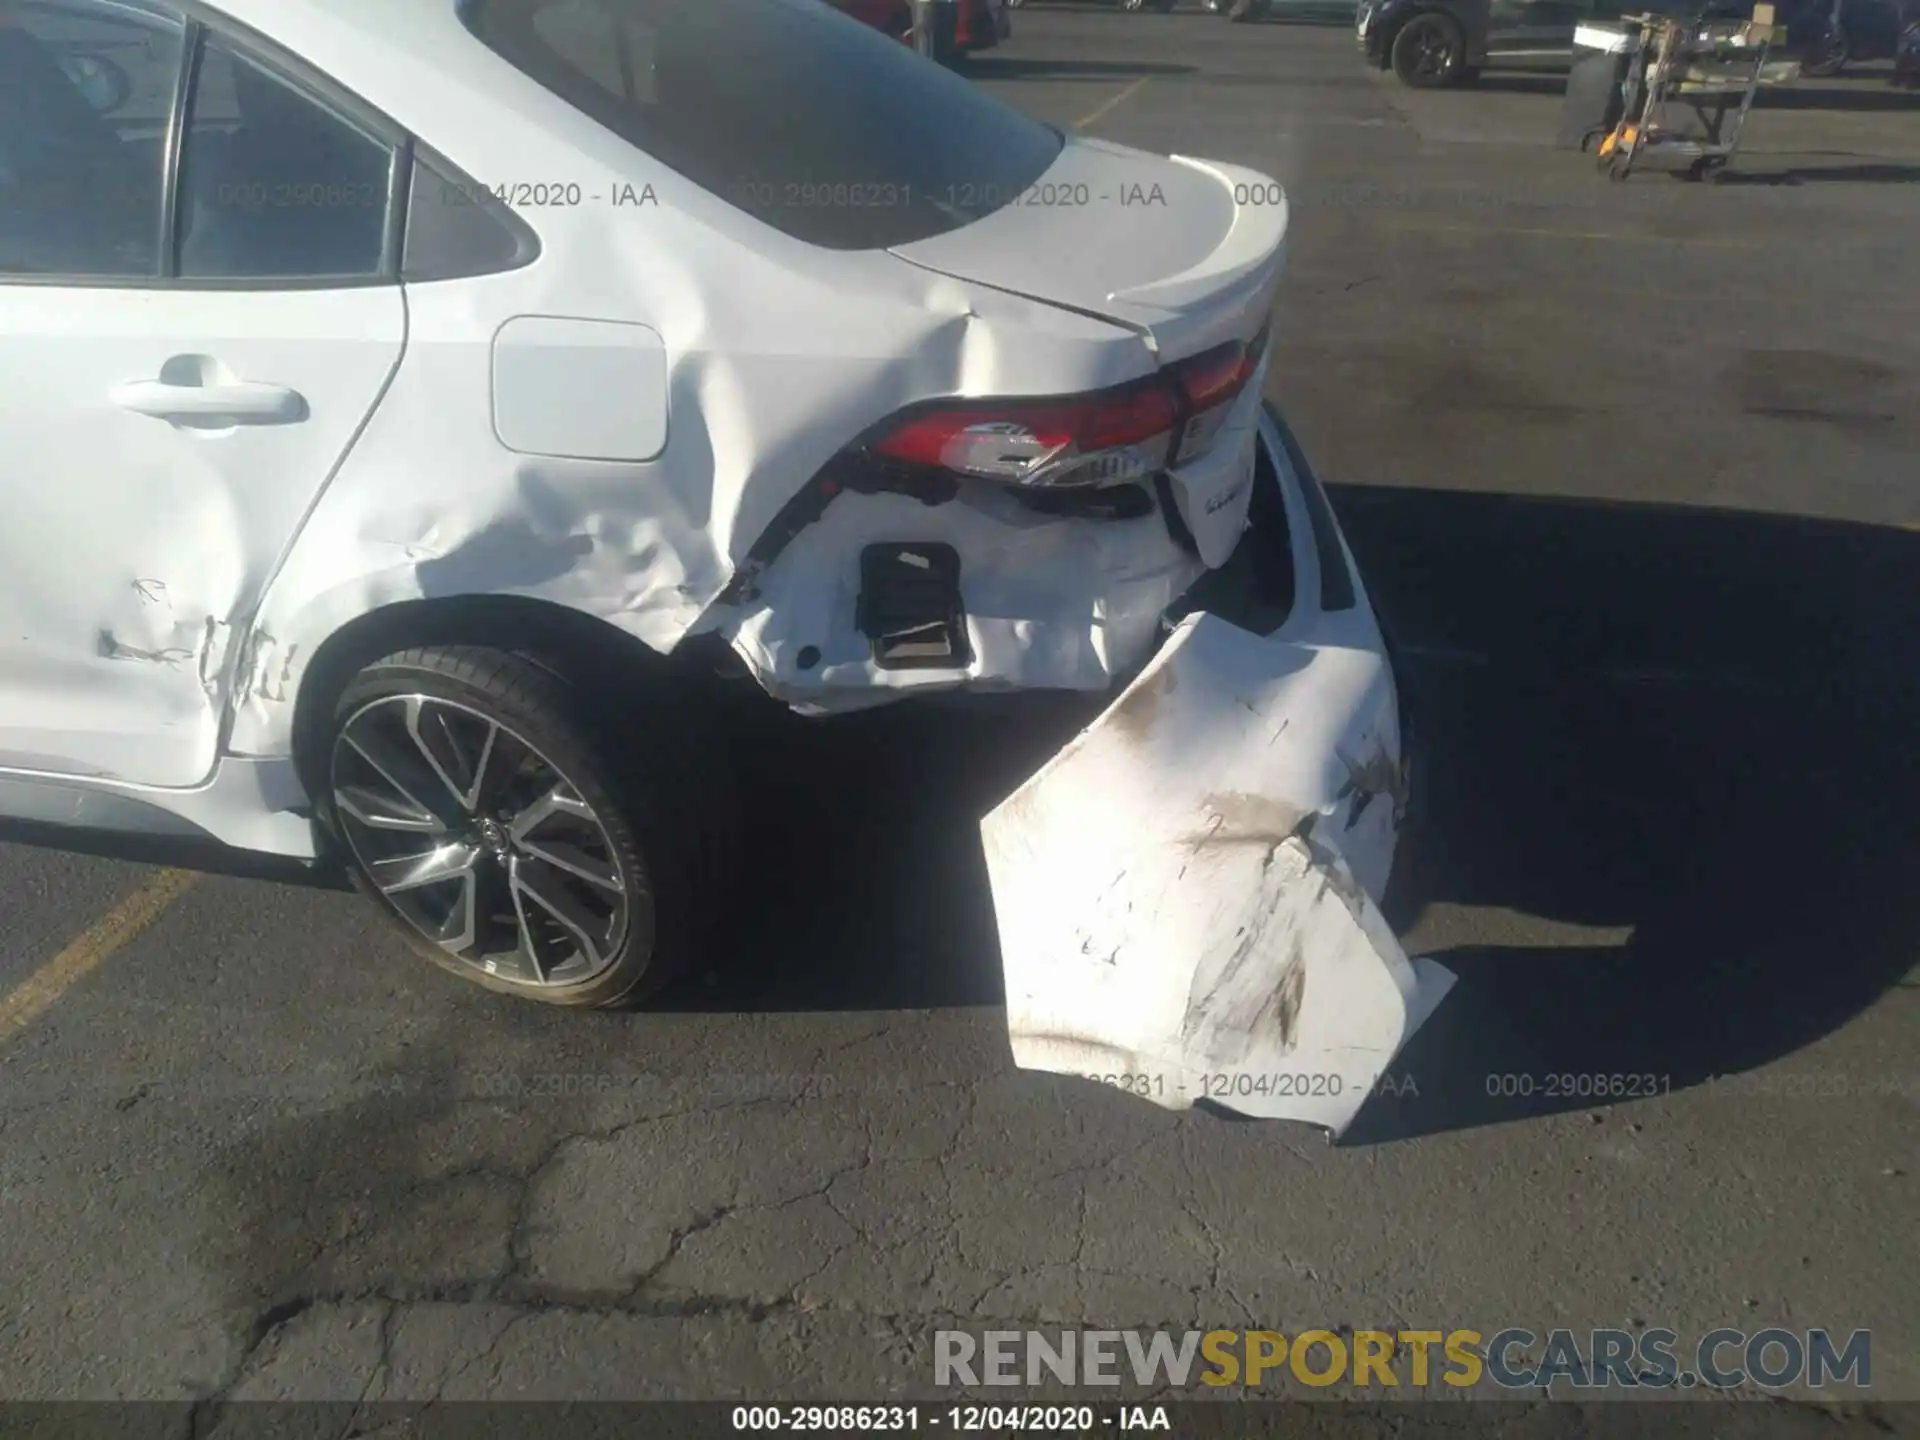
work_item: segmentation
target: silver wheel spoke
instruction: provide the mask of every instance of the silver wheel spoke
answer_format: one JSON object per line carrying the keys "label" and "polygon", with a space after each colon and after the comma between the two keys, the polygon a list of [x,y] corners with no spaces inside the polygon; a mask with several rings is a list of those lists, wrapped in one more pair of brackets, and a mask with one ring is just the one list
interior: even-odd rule
{"label": "silver wheel spoke", "polygon": [[382,778],[413,813],[435,817],[439,828],[445,828],[445,816],[427,800],[438,778],[430,766],[422,767],[420,752],[410,747],[403,749],[378,733],[372,724],[357,720],[341,735],[344,743]]}
{"label": "silver wheel spoke", "polygon": [[530,835],[542,825],[555,818],[564,817],[588,822],[598,827],[591,808],[563,784],[554,787],[514,816],[508,829],[514,842],[525,845]]}
{"label": "silver wheel spoke", "polygon": [[461,954],[473,946],[479,929],[477,876],[470,870],[462,875],[460,893],[442,923],[435,929],[428,929],[408,911],[402,910],[437,943],[455,954]]}
{"label": "silver wheel spoke", "polygon": [[456,731],[453,721],[459,713],[445,706],[433,705],[423,697],[410,697],[407,704],[407,731],[433,773],[466,813],[476,813],[486,784],[488,768],[500,727],[483,719],[484,737],[474,748]]}
{"label": "silver wheel spoke", "polygon": [[487,858],[475,869],[476,924],[471,944],[474,954],[469,959],[491,973],[507,973],[520,978],[543,982],[547,975],[536,959],[528,969],[524,955],[519,947],[518,902],[508,878],[507,867]]}
{"label": "silver wheel spoke", "polygon": [[540,945],[527,911],[526,898],[522,887],[516,884],[510,886],[518,939],[518,955],[536,982],[545,983],[548,978],[548,971],[540,956]]}
{"label": "silver wheel spoke", "polygon": [[439,819],[403,795],[395,788],[383,793],[366,786],[349,785],[335,788],[336,807],[369,828],[399,831],[442,833],[446,828]]}
{"label": "silver wheel spoke", "polygon": [[522,840],[518,843],[522,854],[565,871],[599,888],[616,895],[622,892],[623,886],[617,870],[611,862],[600,860],[574,845],[561,841]]}
{"label": "silver wheel spoke", "polygon": [[453,841],[422,852],[390,856],[369,864],[368,873],[382,892],[391,895],[449,881],[470,874],[480,855],[479,848],[467,842]]}
{"label": "silver wheel spoke", "polygon": [[517,857],[511,869],[511,883],[518,897],[522,895],[564,928],[580,947],[583,953],[597,965],[603,962],[602,941],[594,932],[602,924],[565,887],[537,864],[528,865],[523,857]]}

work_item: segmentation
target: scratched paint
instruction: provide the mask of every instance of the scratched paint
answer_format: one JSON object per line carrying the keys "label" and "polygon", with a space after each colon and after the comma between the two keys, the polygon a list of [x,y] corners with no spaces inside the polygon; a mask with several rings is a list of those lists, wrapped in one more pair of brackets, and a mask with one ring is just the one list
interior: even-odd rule
{"label": "scratched paint", "polygon": [[1348,823],[1367,800],[1340,754],[1376,755],[1375,772],[1397,771],[1399,743],[1392,678],[1378,650],[1262,639],[1209,614],[1190,616],[1121,699],[982,823],[1000,935],[1013,1057],[1021,1067],[1058,1072],[1139,1077],[1129,1089],[1171,1109],[1209,1100],[1250,1115],[1299,1120],[1342,1133],[1399,1050],[1450,987],[1453,977],[1430,961],[1408,959],[1378,907],[1397,834],[1393,806],[1370,807],[1364,824]]}

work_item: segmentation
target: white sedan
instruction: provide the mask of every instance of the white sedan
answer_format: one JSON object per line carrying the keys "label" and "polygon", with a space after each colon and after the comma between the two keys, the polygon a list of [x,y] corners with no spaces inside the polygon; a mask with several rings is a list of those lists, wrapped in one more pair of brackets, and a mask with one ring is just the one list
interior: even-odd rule
{"label": "white sedan", "polygon": [[697,944],[702,917],[751,893],[724,872],[729,759],[707,699],[720,661],[784,704],[820,716],[941,692],[1112,691],[1111,708],[984,822],[1017,1063],[1111,1078],[1171,1107],[1199,1100],[1341,1128],[1450,977],[1403,954],[1379,917],[1406,788],[1398,701],[1380,630],[1325,498],[1263,390],[1266,335],[1288,218],[1278,186],[1242,168],[1067,138],[815,0],[0,0],[0,817],[200,839],[298,860],[338,860],[426,956],[492,989],[569,1006],[623,1003],[650,993]]}

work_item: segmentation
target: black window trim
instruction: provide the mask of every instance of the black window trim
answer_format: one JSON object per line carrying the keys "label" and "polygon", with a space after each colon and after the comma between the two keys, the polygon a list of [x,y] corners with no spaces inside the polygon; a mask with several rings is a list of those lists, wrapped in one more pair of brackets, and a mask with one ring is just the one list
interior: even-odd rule
{"label": "black window trim", "polygon": [[[367,289],[400,285],[407,200],[412,178],[412,136],[404,127],[279,44],[196,0],[149,0],[145,5],[126,5],[117,0],[89,0],[149,19],[155,10],[181,20],[183,31],[181,54],[163,148],[164,171],[160,204],[161,250],[156,275],[109,276],[44,272],[14,274],[0,271],[0,286],[204,293]],[[342,276],[186,277],[178,276],[178,202],[187,120],[208,37],[217,37],[246,59],[262,64],[320,105],[335,112],[389,147],[386,224],[379,270],[375,274]],[[63,0],[39,0],[51,8]]]}
{"label": "black window trim", "polygon": [[444,274],[409,272],[407,265],[407,243],[411,233],[413,194],[422,175],[438,169],[448,183],[464,187],[462,193],[477,194],[484,188],[441,152],[418,137],[408,135],[404,183],[395,211],[398,221],[396,242],[398,273],[403,284],[418,285],[512,273],[535,263],[544,252],[539,233],[515,210],[507,205],[476,207],[475,212],[506,226],[516,241],[516,255],[511,263],[482,269]]}
{"label": "black window trim", "polygon": [[190,16],[185,17],[180,65],[175,77],[162,153],[162,189],[160,207],[158,245],[158,275],[151,278],[162,283],[172,277],[178,266],[179,197],[177,179],[181,172],[190,106],[198,66],[196,59],[202,43],[203,28],[199,21]]}

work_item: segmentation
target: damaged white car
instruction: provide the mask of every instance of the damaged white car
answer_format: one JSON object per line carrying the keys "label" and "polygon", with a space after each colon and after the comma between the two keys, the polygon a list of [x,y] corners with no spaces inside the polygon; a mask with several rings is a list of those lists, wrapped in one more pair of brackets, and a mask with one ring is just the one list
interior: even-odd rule
{"label": "damaged white car", "polygon": [[1402,954],[1378,913],[1406,794],[1401,717],[1381,632],[1325,498],[1262,388],[1266,334],[1288,217],[1277,187],[1252,171],[1063,137],[815,0],[15,0],[0,4],[0,816],[200,839],[301,860],[337,857],[428,956],[491,988],[570,1006],[630,1001],[666,979],[711,897],[728,766],[696,698],[717,653],[791,707],[823,716],[933,692],[1116,691],[1111,709],[984,821],[1017,1062],[1116,1078],[1156,1099],[1343,1125],[1449,977]]}

